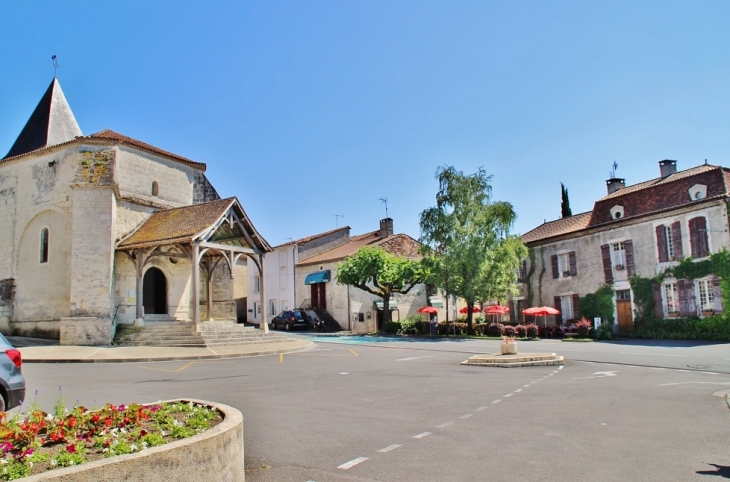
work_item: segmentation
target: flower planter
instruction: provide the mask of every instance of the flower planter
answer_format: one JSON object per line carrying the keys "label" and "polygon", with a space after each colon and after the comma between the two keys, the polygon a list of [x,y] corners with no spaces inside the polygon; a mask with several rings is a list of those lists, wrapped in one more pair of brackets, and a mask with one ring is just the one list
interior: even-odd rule
{"label": "flower planter", "polygon": [[714,316],[714,314],[715,314],[713,310],[708,310],[706,311],[702,311],[702,315],[703,317],[707,317]]}
{"label": "flower planter", "polygon": [[208,480],[237,482],[245,480],[244,463],[243,420],[241,412],[230,406],[200,400],[184,399],[185,403],[190,401],[216,409],[223,414],[223,421],[217,425],[196,435],[134,453],[112,457],[75,466],[56,469],[20,479],[24,482],[53,481],[93,482],[100,481],[111,482],[137,480],[162,480],[186,482],[197,482]]}
{"label": "flower planter", "polygon": [[678,313],[674,312],[672,313],[668,313],[668,317],[671,318],[676,318],[680,315]]}
{"label": "flower planter", "polygon": [[506,343],[503,343],[500,345],[501,349],[501,354],[504,355],[510,355],[517,354],[517,346],[516,342],[510,342]]}

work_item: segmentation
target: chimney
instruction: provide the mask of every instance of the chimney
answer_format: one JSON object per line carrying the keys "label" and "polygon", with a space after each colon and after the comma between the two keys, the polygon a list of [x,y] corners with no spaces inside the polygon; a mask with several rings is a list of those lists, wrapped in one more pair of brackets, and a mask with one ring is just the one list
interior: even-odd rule
{"label": "chimney", "polygon": [[665,178],[672,174],[676,173],[677,170],[676,167],[677,160],[663,160],[659,161],[660,171],[661,178]]}
{"label": "chimney", "polygon": [[611,178],[606,181],[607,185],[607,191],[609,195],[621,189],[625,188],[625,179],[617,178]]}
{"label": "chimney", "polygon": [[380,220],[380,236],[382,240],[388,237],[393,235],[393,219],[388,217],[384,219]]}

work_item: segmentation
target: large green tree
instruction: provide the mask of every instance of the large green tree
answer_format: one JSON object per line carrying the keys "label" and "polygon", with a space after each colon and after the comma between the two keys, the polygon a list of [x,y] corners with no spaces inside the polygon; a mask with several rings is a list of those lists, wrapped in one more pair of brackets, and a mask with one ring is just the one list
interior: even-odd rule
{"label": "large green tree", "polygon": [[395,293],[407,294],[415,285],[423,282],[426,277],[426,273],[420,261],[398,257],[379,247],[364,247],[355,254],[347,258],[337,266],[336,277],[338,284],[350,285],[380,297],[383,301],[384,321],[390,321],[390,307],[389,303],[391,295]]}
{"label": "large green tree", "polygon": [[568,190],[561,181],[561,217],[563,218],[572,216],[572,211],[570,205],[568,193]]}
{"label": "large green tree", "polygon": [[436,197],[436,206],[427,209],[420,214],[422,253],[425,257],[425,262],[431,269],[431,282],[466,301],[469,310],[467,315],[468,331],[472,334],[473,308],[476,303],[494,300],[504,301],[510,293],[515,292],[519,264],[527,255],[527,249],[518,236],[509,233],[516,219],[515,211],[510,203],[491,200],[491,178],[482,167],[476,173],[467,175],[451,166],[442,166],[436,172],[439,188]]}

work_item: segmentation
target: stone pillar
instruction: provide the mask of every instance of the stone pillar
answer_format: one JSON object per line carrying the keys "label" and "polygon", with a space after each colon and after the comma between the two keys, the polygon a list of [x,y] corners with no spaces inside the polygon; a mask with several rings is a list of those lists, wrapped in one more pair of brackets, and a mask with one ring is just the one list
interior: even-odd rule
{"label": "stone pillar", "polygon": [[135,252],[136,291],[135,301],[136,299],[136,317],[134,322],[135,326],[144,326],[143,288],[143,272],[145,260],[145,250],[140,249]]}
{"label": "stone pillar", "polygon": [[260,329],[267,333],[269,332],[269,328],[267,320],[267,311],[268,305],[265,294],[265,274],[264,255],[263,253],[259,255],[260,288],[260,292],[262,313],[261,324]]}
{"label": "stone pillar", "polygon": [[199,272],[200,250],[198,242],[193,242],[192,253],[192,290],[193,312],[192,317],[194,323],[199,324],[200,320],[200,287]]}
{"label": "stone pillar", "polygon": [[207,313],[207,317],[208,321],[213,321],[213,315],[212,317],[213,307],[213,275],[214,267],[211,263],[210,256],[206,265],[206,293]]}

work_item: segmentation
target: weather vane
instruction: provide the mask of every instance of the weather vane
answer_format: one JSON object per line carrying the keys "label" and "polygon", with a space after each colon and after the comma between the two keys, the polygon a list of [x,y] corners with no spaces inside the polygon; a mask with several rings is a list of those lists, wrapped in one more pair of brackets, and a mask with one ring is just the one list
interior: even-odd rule
{"label": "weather vane", "polygon": [[339,226],[338,222],[340,217],[344,217],[344,214],[333,214],[330,216],[334,216],[336,219],[336,228],[340,227]]}
{"label": "weather vane", "polygon": [[614,161],[612,165],[612,171],[610,171],[610,178],[612,179],[616,178],[616,171],[618,167],[618,165],[616,161]]}
{"label": "weather vane", "polygon": [[385,204],[386,216],[387,219],[388,217],[388,207],[387,202],[388,204],[388,198],[386,197],[382,198],[379,198],[380,201],[384,204]]}
{"label": "weather vane", "polygon": [[56,54],[52,55],[52,64],[54,68],[54,77],[56,77],[57,71],[60,66],[58,63]]}

